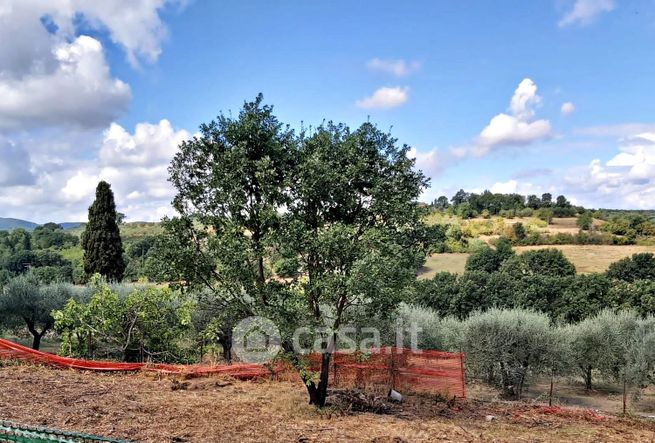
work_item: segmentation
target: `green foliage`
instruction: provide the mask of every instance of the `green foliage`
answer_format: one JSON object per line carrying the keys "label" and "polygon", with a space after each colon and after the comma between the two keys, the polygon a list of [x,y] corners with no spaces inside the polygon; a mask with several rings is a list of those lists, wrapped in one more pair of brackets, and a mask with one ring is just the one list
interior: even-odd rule
{"label": "green foliage", "polygon": [[638,253],[611,264],[606,273],[608,277],[629,282],[633,282],[637,280],[651,280],[655,279],[655,255],[651,253]]}
{"label": "green foliage", "polygon": [[519,222],[520,223],[516,223],[512,226],[512,230],[515,237],[520,244],[526,237],[526,230],[523,224]]}
{"label": "green foliage", "polygon": [[34,249],[44,249],[53,248],[60,249],[75,246],[79,243],[79,238],[76,236],[65,232],[61,226],[54,223],[47,223],[34,229],[31,235],[32,245]]}
{"label": "green foliage", "polygon": [[535,216],[539,219],[544,221],[548,224],[551,224],[554,216],[554,215],[553,209],[546,207],[542,208],[541,208],[535,212]]}
{"label": "green foliage", "polygon": [[519,255],[514,256],[505,261],[501,267],[501,271],[513,273],[515,275],[537,275],[557,277],[568,276],[574,275],[576,271],[574,265],[566,258],[561,250],[553,248],[547,248],[527,251]]}
{"label": "green foliage", "polygon": [[550,373],[561,355],[562,346],[561,334],[551,326],[550,320],[546,315],[527,310],[506,310],[492,309],[488,311],[473,314],[463,322],[463,349],[467,357],[467,367],[473,374],[501,387],[506,397],[520,399],[525,381],[530,374]]}
{"label": "green foliage", "polygon": [[89,209],[88,223],[82,236],[82,246],[84,250],[84,270],[87,276],[97,273],[112,281],[122,281],[125,269],[125,263],[123,259],[123,249],[121,237],[117,222],[116,208],[113,193],[108,183],[101,181],[96,188],[96,197]]}
{"label": "green foliage", "polygon": [[610,216],[606,213],[601,212],[596,215],[608,221],[602,225],[601,229],[606,232],[616,235],[627,237],[632,243],[638,237],[647,237],[655,235],[655,223],[652,218],[647,218],[645,214],[635,211],[631,211],[623,212],[614,210],[614,214]]}
{"label": "green foliage", "polygon": [[51,314],[52,310],[61,308],[72,295],[71,287],[63,284],[47,285],[41,285],[35,276],[29,274],[14,278],[8,282],[0,294],[0,326],[7,328],[26,328],[33,337],[33,348],[38,350],[41,339],[54,326],[54,320]]}
{"label": "green foliage", "polygon": [[[353,132],[345,125],[327,124],[318,128],[310,135],[296,135],[278,121],[260,95],[254,102],[246,103],[237,118],[219,116],[217,120],[201,127],[200,136],[182,144],[170,167],[171,180],[178,192],[173,204],[180,216],[166,221],[158,255],[175,279],[196,287],[204,286],[216,296],[216,303],[225,307],[239,307],[235,316],[265,313],[291,329],[296,321],[337,327],[353,305],[359,305],[371,312],[391,312],[401,299],[408,296],[410,286],[431,242],[421,218],[424,211],[416,202],[427,182],[423,175],[413,170],[414,162],[406,156],[408,146],[398,147],[394,139],[367,122]],[[327,380],[320,379],[319,386],[306,379],[312,403],[323,405]],[[269,265],[291,278],[287,282],[272,277]],[[330,363],[328,353],[323,363]]]}
{"label": "green foliage", "polygon": [[591,212],[587,211],[580,214],[577,218],[576,223],[578,227],[582,230],[588,231],[591,230],[593,223],[593,217]]}
{"label": "green foliage", "polygon": [[441,316],[446,316],[451,314],[451,300],[459,290],[458,275],[445,272],[439,272],[431,280],[417,280],[416,287],[415,303],[419,305],[433,309]]}
{"label": "green foliage", "polygon": [[612,305],[611,288],[611,282],[607,277],[601,274],[592,274],[588,275],[576,275],[569,285],[564,289],[561,302],[558,311],[558,317],[567,322],[578,322],[599,312],[603,309]]}
{"label": "green foliage", "polygon": [[191,329],[191,315],[194,305],[193,300],[178,291],[152,286],[136,286],[126,295],[122,296],[97,277],[92,280],[93,294],[88,302],[82,302],[72,299],[61,309],[54,312],[55,326],[62,338],[61,352],[65,355],[88,358],[119,358],[126,361],[154,361],[163,362],[184,360],[184,356],[180,346],[180,340]]}
{"label": "green foliage", "polygon": [[496,249],[492,249],[486,245],[480,249],[472,253],[467,260],[465,268],[466,271],[474,271],[495,272],[499,270],[504,261],[511,257],[514,254],[512,250],[511,243],[505,238],[501,238],[496,241]]}

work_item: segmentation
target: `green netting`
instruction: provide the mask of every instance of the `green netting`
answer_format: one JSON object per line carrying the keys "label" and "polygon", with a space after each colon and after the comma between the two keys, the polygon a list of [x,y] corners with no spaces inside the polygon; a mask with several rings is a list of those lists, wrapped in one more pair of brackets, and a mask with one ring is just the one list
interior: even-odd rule
{"label": "green netting", "polygon": [[65,443],[104,442],[113,443],[130,443],[125,441],[110,439],[86,434],[69,432],[40,427],[32,427],[4,421],[0,421],[0,443],[10,442],[31,443],[50,443],[54,442]]}

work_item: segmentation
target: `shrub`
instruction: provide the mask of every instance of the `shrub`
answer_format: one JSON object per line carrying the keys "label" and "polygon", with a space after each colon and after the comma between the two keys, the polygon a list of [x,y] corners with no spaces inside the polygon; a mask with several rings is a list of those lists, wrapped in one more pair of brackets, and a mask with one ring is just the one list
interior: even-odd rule
{"label": "shrub", "polygon": [[94,358],[98,356],[117,358],[124,360],[178,361],[183,357],[178,341],[191,329],[191,313],[193,309],[193,300],[179,292],[153,286],[121,285],[114,289],[94,276],[92,284],[94,293],[87,303],[70,299],[64,308],[53,313],[56,328],[62,335],[61,352],[65,355],[89,358]]}
{"label": "shrub", "polygon": [[523,275],[538,275],[558,277],[575,275],[576,271],[574,266],[564,255],[561,250],[553,248],[548,248],[544,249],[539,249],[528,251],[510,258],[503,263],[501,270],[518,276]]}
{"label": "shrub", "polygon": [[639,280],[651,280],[655,279],[655,255],[651,253],[637,253],[631,257],[627,257],[611,264],[606,273],[608,277],[625,281],[632,282]]}

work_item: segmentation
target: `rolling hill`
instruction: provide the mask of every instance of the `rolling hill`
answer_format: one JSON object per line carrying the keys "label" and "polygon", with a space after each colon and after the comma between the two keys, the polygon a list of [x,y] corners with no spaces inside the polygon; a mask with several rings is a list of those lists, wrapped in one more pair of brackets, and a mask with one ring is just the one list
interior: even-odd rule
{"label": "rolling hill", "polygon": [[[0,230],[11,230],[21,228],[31,231],[40,224],[33,222],[30,221],[12,218],[6,218],[0,217]],[[63,223],[58,223],[65,229],[71,229],[79,227],[83,223],[77,222],[65,222]]]}

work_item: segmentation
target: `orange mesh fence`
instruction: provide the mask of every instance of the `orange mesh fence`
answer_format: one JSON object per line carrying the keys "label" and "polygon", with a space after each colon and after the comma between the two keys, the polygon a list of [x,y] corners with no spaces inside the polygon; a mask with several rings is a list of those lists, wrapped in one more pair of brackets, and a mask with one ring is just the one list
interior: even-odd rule
{"label": "orange mesh fence", "polygon": [[[391,347],[372,350],[368,353],[354,353],[336,352],[331,363],[330,382],[331,386],[382,391],[393,389],[400,392],[406,392],[439,394],[449,398],[455,397],[466,398],[464,371],[464,355],[438,351],[413,351],[409,349]],[[315,371],[319,370],[321,359],[320,354],[313,354],[309,356],[310,367]]]}
{"label": "orange mesh fence", "polygon": [[[333,356],[330,367],[330,386],[382,391],[393,389],[402,393],[406,392],[440,394],[449,398],[454,397],[466,398],[464,374],[464,355],[437,351],[414,351],[402,348],[383,348],[372,350],[368,353],[358,353],[336,352]],[[0,359],[12,359],[55,367],[107,372],[124,372],[143,371],[194,376],[221,374],[243,379],[269,377],[275,374],[281,379],[297,379],[297,373],[289,367],[279,364],[274,367],[257,364],[205,365],[187,365],[132,363],[87,360],[63,357],[34,350],[7,340],[0,339]],[[307,356],[310,368],[314,371],[320,371],[321,354],[311,354]]]}
{"label": "orange mesh fence", "polygon": [[272,373],[267,367],[256,364],[210,365],[182,365],[162,364],[130,363],[87,360],[63,357],[38,351],[0,338],[0,359],[10,359],[23,361],[55,367],[107,372],[115,371],[119,372],[148,371],[171,374],[177,374],[191,376],[199,376],[213,374],[224,374],[240,379],[249,379],[268,376]]}

